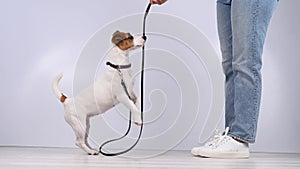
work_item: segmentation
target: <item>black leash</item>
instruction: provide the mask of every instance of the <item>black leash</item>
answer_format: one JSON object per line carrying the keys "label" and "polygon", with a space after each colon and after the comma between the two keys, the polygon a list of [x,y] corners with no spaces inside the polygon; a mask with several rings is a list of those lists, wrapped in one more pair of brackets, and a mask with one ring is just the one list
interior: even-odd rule
{"label": "black leash", "polygon": [[[125,150],[119,152],[113,153],[107,153],[102,151],[102,149],[106,144],[120,140],[127,136],[131,128],[131,118],[132,114],[130,111],[129,116],[129,121],[128,128],[124,135],[118,138],[110,140],[105,142],[99,147],[99,151],[102,155],[109,156],[117,156],[125,153],[131,150],[136,146],[140,139],[142,134],[143,126],[143,100],[144,94],[143,96],[144,88],[144,65],[145,49],[145,45],[143,45],[142,50],[142,57],[141,76],[141,118],[142,122],[140,127],[140,131],[138,137],[136,141],[132,146]],[[149,12],[150,11],[151,3],[149,3],[146,9],[143,20],[143,37],[146,37],[145,31],[146,23],[146,19]],[[123,87],[128,97],[132,100],[129,94],[123,79],[121,79],[121,84]],[[122,68],[120,67],[112,65],[114,64],[108,63],[106,64],[112,67],[113,67],[119,71],[119,73],[121,73],[120,69]]]}

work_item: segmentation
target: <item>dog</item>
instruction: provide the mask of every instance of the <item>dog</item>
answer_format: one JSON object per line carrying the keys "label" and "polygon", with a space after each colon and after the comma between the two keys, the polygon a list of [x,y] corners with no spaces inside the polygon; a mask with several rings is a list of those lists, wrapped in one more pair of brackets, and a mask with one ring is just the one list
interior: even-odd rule
{"label": "dog", "polygon": [[129,58],[129,52],[143,46],[147,38],[143,36],[133,36],[129,33],[117,31],[113,33],[111,41],[112,42],[112,46],[108,54],[108,63],[107,61],[108,68],[102,73],[97,81],[92,85],[84,90],[78,95],[72,98],[68,98],[59,90],[58,86],[63,74],[60,74],[56,76],[52,84],[53,90],[56,96],[64,106],[65,113],[64,117],[66,121],[72,128],[76,136],[76,146],[82,149],[90,155],[98,155],[99,151],[92,149],[88,143],[87,139],[90,125],[89,121],[90,117],[102,114],[119,103],[121,103],[127,107],[132,113],[134,124],[141,125],[140,103],[139,99],[133,90],[134,82],[134,78],[131,71],[131,64]]}

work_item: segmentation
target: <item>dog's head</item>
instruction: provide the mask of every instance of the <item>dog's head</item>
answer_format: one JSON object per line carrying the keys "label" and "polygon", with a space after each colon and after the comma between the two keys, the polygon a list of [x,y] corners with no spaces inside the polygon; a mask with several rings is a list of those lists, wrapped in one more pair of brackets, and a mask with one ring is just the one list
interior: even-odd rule
{"label": "dog's head", "polygon": [[141,36],[133,36],[129,33],[117,31],[113,34],[112,39],[112,43],[119,47],[120,49],[125,51],[128,50],[143,46],[146,39],[145,37]]}

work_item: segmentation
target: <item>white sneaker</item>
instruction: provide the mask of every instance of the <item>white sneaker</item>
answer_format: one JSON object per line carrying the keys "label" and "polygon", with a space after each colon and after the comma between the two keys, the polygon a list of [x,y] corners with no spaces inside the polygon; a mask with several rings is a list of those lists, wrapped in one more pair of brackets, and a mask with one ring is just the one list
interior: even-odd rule
{"label": "white sneaker", "polygon": [[229,130],[228,126],[225,131],[225,134],[223,135],[219,133],[215,135],[212,139],[203,146],[199,147],[194,147],[191,151],[192,154],[196,156],[208,157],[215,158],[249,158],[249,148],[248,143],[242,143],[237,141],[231,137],[227,135]]}

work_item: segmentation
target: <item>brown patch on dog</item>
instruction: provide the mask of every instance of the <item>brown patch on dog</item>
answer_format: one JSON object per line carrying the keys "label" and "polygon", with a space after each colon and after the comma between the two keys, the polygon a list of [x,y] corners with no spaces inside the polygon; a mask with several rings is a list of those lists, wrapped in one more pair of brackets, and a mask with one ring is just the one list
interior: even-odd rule
{"label": "brown patch on dog", "polygon": [[118,47],[122,50],[127,50],[133,47],[134,45],[134,43],[132,39],[128,39],[124,40],[117,44]]}
{"label": "brown patch on dog", "polygon": [[112,36],[112,43],[114,43],[116,45],[122,41],[123,40],[127,38],[126,33],[118,31],[116,31]]}
{"label": "brown patch on dog", "polygon": [[63,93],[61,97],[60,96],[60,100],[63,104],[67,98],[67,95],[66,97]]}
{"label": "brown patch on dog", "polygon": [[121,50],[127,50],[133,47],[134,45],[133,37],[128,33],[117,31],[113,34],[112,40],[112,44],[113,43],[118,46]]}

